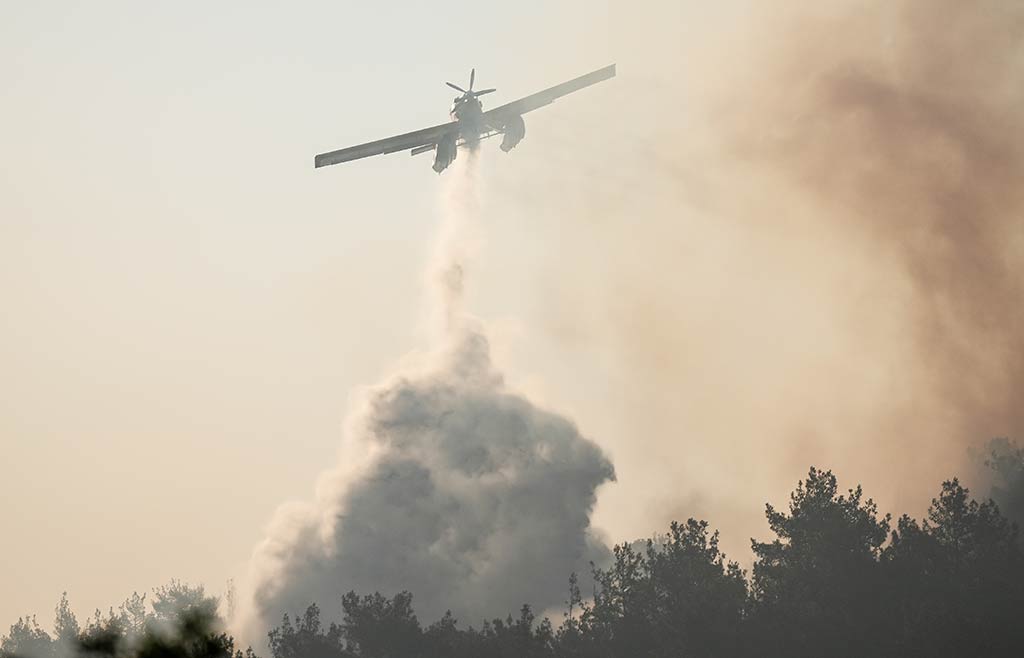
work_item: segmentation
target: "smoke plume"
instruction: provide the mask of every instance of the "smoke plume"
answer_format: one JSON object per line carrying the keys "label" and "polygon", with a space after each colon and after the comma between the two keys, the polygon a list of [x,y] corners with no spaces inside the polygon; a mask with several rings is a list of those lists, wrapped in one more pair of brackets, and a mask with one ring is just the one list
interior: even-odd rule
{"label": "smoke plume", "polygon": [[[532,328],[506,374],[518,383],[539,372],[546,382],[545,397],[604,438],[621,482],[602,492],[593,521],[619,539],[647,536],[673,518],[704,517],[722,530],[722,545],[732,557],[747,558],[750,536],[764,536],[763,496],[779,503],[811,464],[834,468],[847,483],[861,482],[883,509],[921,515],[943,479],[958,475],[986,494],[992,478],[971,458],[994,436],[1024,437],[1024,111],[1024,5],[1010,1],[898,0],[887,3],[845,0],[766,5],[738,0],[714,9],[657,0],[610,3],[611,18],[577,49],[605,62],[607,42],[615,49],[620,76],[581,95],[573,111],[530,115],[530,140],[488,178],[488,232],[500,249],[487,250],[474,277],[502,304],[499,312]],[[487,401],[508,395],[487,361],[482,332],[458,319],[464,269],[458,257],[437,260],[438,297],[456,300],[436,305],[444,348],[420,375],[408,374],[380,391],[409,387],[414,400],[488,390]],[[340,549],[356,492],[373,480],[365,471],[353,486],[329,485],[318,509],[264,548],[281,566],[266,570],[262,599],[267,620],[293,604],[275,579],[297,564],[348,564]],[[351,434],[386,457],[406,455],[398,430],[372,430],[396,398],[380,395]],[[583,510],[611,469],[598,455],[586,482]],[[451,583],[454,601],[471,601],[472,577]],[[423,599],[417,579],[400,583]],[[308,545],[330,557],[307,559]]]}
{"label": "smoke plume", "polygon": [[328,619],[340,619],[340,596],[347,591],[394,593],[411,590],[419,617],[430,622],[451,609],[463,623],[479,623],[486,615],[503,615],[527,602],[539,607],[561,603],[569,573],[605,559],[609,549],[592,533],[589,518],[597,487],[615,477],[609,460],[568,419],[540,408],[508,388],[491,360],[489,342],[482,325],[463,312],[463,276],[472,250],[471,227],[479,210],[475,177],[476,159],[471,153],[443,176],[445,224],[428,278],[433,291],[430,314],[437,323],[440,344],[429,354],[407,359],[397,375],[369,392],[349,420],[341,463],[320,481],[316,502],[281,508],[266,539],[257,550],[252,563],[253,599],[243,621],[252,638],[316,601]]}
{"label": "smoke plume", "polygon": [[[763,495],[779,502],[810,464],[833,467],[849,485],[860,481],[885,509],[922,514],[943,478],[959,475],[985,494],[987,485],[969,453],[994,437],[1024,435],[1024,158],[1024,5],[1008,1],[836,0],[774,4],[732,1],[712,10],[696,3],[612,2],[612,27],[598,37],[615,44],[620,76],[572,116],[532,121],[529,139],[546,142],[534,168],[501,168],[491,186],[509,205],[507,229],[559,247],[536,258],[536,298],[518,312],[531,327],[545,327],[547,343],[530,348],[558,403],[607,440],[621,483],[601,495],[595,521],[618,537],[643,536],[673,518],[705,517],[722,530],[723,545],[734,558],[748,555],[749,537],[764,534]],[[496,251],[488,257],[496,270],[510,267]]]}
{"label": "smoke plume", "polygon": [[821,219],[848,230],[904,271],[914,290],[908,308],[924,392],[943,413],[947,433],[961,441],[979,441],[1024,428],[1024,279],[1021,275],[1021,222],[1024,217],[1024,105],[1024,89],[1019,85],[1024,54],[1024,8],[1017,3],[988,1],[974,3],[904,1],[884,8],[854,5],[859,10],[824,23],[794,24],[794,30],[821,35],[807,43],[796,42],[767,73],[773,87],[757,87],[761,120],[775,127],[772,137],[745,145],[752,161],[774,167],[814,203],[823,205]]}

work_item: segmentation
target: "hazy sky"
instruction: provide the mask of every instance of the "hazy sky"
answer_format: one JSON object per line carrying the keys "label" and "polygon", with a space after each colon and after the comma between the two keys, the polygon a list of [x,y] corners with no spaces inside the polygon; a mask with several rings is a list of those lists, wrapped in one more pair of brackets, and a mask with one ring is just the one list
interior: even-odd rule
{"label": "hazy sky", "polygon": [[[567,416],[611,456],[619,481],[599,490],[595,523],[612,541],[632,540],[693,514],[721,528],[729,556],[747,560],[750,535],[764,536],[763,503],[780,504],[810,464],[838,469],[842,487],[862,481],[884,510],[920,514],[942,479],[961,471],[969,442],[1024,431],[1015,403],[1021,392],[1019,286],[1023,246],[1012,219],[1024,205],[1012,173],[1020,163],[1018,45],[1007,3],[964,4],[954,22],[919,0],[806,2],[789,12],[741,0],[716,5],[659,0],[471,2],[8,3],[0,11],[0,435],[5,458],[0,484],[4,545],[0,566],[0,630],[24,613],[38,613],[47,627],[62,590],[81,614],[178,577],[220,591],[228,578],[238,578],[278,504],[310,497],[317,475],[335,464],[350,394],[378,382],[408,351],[423,347],[424,274],[438,217],[437,179],[426,156],[400,154],[313,171],[313,154],[442,122],[454,95],[443,81],[465,82],[473,65],[492,106],[616,61],[619,77],[527,116],[527,139],[508,157],[487,143],[482,158],[483,245],[468,278],[468,307],[486,323],[498,368],[536,404]],[[851,70],[875,85],[851,85]]]}
{"label": "hazy sky", "polygon": [[52,608],[64,588],[80,613],[107,606],[173,577],[203,582],[216,591],[240,571],[275,506],[290,498],[308,495],[317,472],[334,458],[347,397],[352,387],[368,383],[415,344],[422,269],[433,224],[436,179],[428,155],[414,159],[402,154],[343,168],[313,171],[312,157],[319,152],[444,121],[453,94],[442,82],[464,83],[475,65],[480,85],[499,87],[502,102],[615,61],[613,48],[589,36],[605,15],[601,2],[524,0],[516,3],[223,2],[75,2],[5,3],[0,11],[0,215],[0,437],[5,455],[0,494],[5,540],[0,569],[0,625],[36,612],[49,624]]}

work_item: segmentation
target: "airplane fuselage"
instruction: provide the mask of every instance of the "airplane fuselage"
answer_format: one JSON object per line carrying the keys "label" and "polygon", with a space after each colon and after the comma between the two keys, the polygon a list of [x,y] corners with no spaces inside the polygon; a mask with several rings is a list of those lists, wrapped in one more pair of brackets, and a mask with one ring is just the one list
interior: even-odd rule
{"label": "airplane fuselage", "polygon": [[460,132],[463,138],[469,140],[476,139],[485,131],[483,111],[481,101],[475,97],[466,99],[457,99],[451,108],[450,115],[451,119],[458,122],[460,126]]}
{"label": "airplane fuselage", "polygon": [[450,111],[450,118],[458,124],[458,130],[448,134],[437,143],[435,150],[434,170],[439,173],[446,168],[455,160],[460,138],[463,145],[471,149],[475,149],[479,146],[480,137],[487,129],[481,102],[475,97],[456,98]]}
{"label": "airplane fuselage", "polygon": [[449,114],[453,120],[461,120],[482,117],[483,113],[481,100],[474,98],[464,99],[458,98],[454,102]]}

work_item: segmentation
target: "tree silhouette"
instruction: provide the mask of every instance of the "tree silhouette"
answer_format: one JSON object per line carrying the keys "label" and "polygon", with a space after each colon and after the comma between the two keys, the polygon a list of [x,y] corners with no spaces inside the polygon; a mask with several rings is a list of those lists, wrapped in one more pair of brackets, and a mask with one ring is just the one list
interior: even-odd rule
{"label": "tree silhouette", "polygon": [[763,648],[765,655],[796,656],[844,655],[878,655],[880,636],[865,629],[885,625],[885,616],[878,603],[884,583],[878,560],[889,530],[890,516],[879,518],[876,505],[869,499],[865,501],[860,486],[843,495],[838,494],[836,477],[830,472],[811,468],[805,481],[800,482],[790,499],[788,514],[775,510],[770,504],[765,507],[770,529],[778,536],[770,542],[751,542],[756,559],[753,570],[751,606],[755,629],[752,639]]}
{"label": "tree silhouette", "polygon": [[49,634],[38,625],[35,616],[21,618],[10,627],[9,633],[0,640],[0,657],[9,658],[16,656],[23,656],[35,658],[47,658],[53,655],[53,641]]}
{"label": "tree silhouette", "polygon": [[[1018,656],[1024,654],[1024,626],[1018,622],[1024,606],[1024,552],[1019,531],[993,500],[974,500],[956,478],[945,482],[921,521],[902,515],[894,525],[857,486],[841,494],[834,473],[811,468],[792,494],[786,511],[765,506],[772,539],[751,542],[755,559],[750,577],[720,552],[718,533],[700,519],[670,524],[667,534],[614,547],[611,565],[593,568],[594,592],[582,592],[576,574],[570,574],[562,624],[556,629],[524,602],[517,614],[487,621],[478,628],[461,628],[450,612],[424,629],[415,615],[412,594],[342,594],[343,618],[324,625],[316,603],[294,618],[288,615],[268,635],[271,658],[573,658],[787,656]],[[174,581],[148,595],[136,593],[106,614],[96,613],[82,628],[72,612],[66,593],[56,606],[53,633],[41,628],[34,617],[22,617],[0,641],[0,658],[257,658],[251,651],[238,651],[217,613],[220,602],[200,588]],[[999,483],[1010,486],[1022,455],[1005,449],[996,471],[1010,475]]]}
{"label": "tree silhouette", "polygon": [[412,595],[403,591],[390,600],[378,593],[359,597],[354,591],[343,595],[342,604],[344,618],[341,630],[346,643],[346,649],[353,655],[368,658],[394,658],[417,655],[419,647],[422,630],[412,608]]}
{"label": "tree silhouette", "polygon": [[235,650],[233,639],[223,631],[223,624],[217,614],[218,599],[206,595],[202,587],[192,587],[173,580],[168,586],[157,589],[150,610],[146,610],[145,595],[134,594],[115,611],[112,607],[106,617],[98,611],[83,630],[72,611],[65,592],[55,610],[54,633],[52,637],[39,627],[34,617],[20,619],[0,642],[0,657],[10,658],[256,658],[251,649],[244,652]]}
{"label": "tree silhouette", "polygon": [[310,605],[302,616],[297,618],[294,625],[286,613],[281,625],[269,632],[269,647],[274,658],[334,658],[347,655],[344,650],[342,632],[339,625],[332,623],[326,629],[322,627],[319,608],[315,603]]}
{"label": "tree silhouette", "polygon": [[993,474],[992,498],[996,501],[1005,515],[1020,528],[1024,528],[1024,448],[1005,438],[998,438],[989,443],[989,456],[986,462]]}
{"label": "tree silhouette", "polygon": [[950,656],[965,655],[1018,656],[1024,646],[1024,634],[1017,620],[1024,605],[1024,565],[1016,527],[1001,515],[996,504],[991,500],[980,503],[969,498],[969,492],[955,479],[943,483],[940,496],[933,500],[925,521],[920,525],[908,517],[902,517],[884,554],[893,586],[890,596],[892,615],[899,620],[898,647],[904,655]]}

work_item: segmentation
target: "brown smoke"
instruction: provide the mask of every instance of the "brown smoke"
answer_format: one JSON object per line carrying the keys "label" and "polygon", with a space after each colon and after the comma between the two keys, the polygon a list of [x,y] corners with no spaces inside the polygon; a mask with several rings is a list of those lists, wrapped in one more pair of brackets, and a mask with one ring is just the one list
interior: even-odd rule
{"label": "brown smoke", "polygon": [[770,140],[749,141],[745,154],[755,162],[771,166],[823,208],[822,221],[840,223],[856,237],[866,238],[883,256],[895,258],[914,284],[911,313],[915,322],[916,356],[934,401],[949,414],[948,432],[966,442],[1024,429],[1024,336],[1020,244],[1024,204],[1021,182],[1024,171],[1024,97],[1020,84],[1024,51],[1024,6],[1010,2],[961,3],[947,0],[902,2],[823,21],[795,22],[791,30],[819,37],[794,41],[766,71],[771,86],[756,88],[755,115],[742,117],[745,137],[764,133],[754,125],[766,122],[778,128]]}
{"label": "brown smoke", "polygon": [[[723,530],[723,545],[744,559],[748,536],[764,534],[761,518],[765,497],[778,503],[811,463],[836,469],[847,485],[859,480],[885,509],[920,514],[944,477],[975,475],[968,450],[996,436],[1024,435],[1024,328],[1022,324],[1024,124],[1024,6],[1017,3],[902,0],[889,3],[839,1],[778,5],[756,10],[740,2],[712,16],[706,10],[669,8],[660,2],[615,3],[620,75],[595,103],[563,117],[530,119],[530,134],[544,152],[522,176],[495,166],[495,191],[518,209],[508,225],[558,248],[535,264],[542,303],[525,324],[545,325],[552,349],[533,348],[556,405],[570,410],[613,454],[620,482],[600,499],[598,519],[617,537],[646,534],[672,517],[703,515]],[[563,381],[551,360],[569,359]]]}

